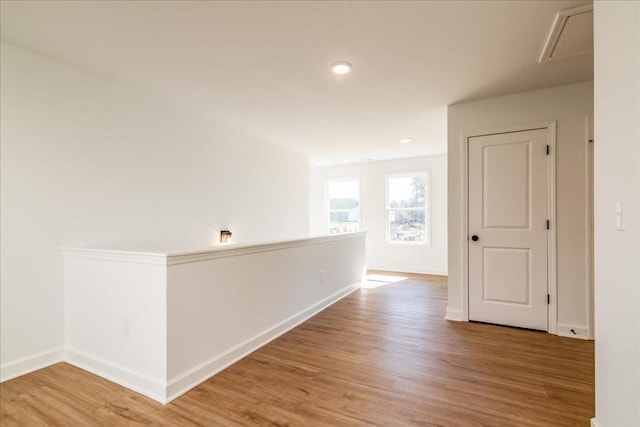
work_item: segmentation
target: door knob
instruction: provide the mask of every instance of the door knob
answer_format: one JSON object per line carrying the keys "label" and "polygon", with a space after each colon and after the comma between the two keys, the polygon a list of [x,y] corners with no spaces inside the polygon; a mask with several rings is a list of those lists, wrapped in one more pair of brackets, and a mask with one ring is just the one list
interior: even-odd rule
{"label": "door knob", "polygon": [[479,239],[480,238],[476,235],[472,235],[471,239],[474,241],[478,241]]}

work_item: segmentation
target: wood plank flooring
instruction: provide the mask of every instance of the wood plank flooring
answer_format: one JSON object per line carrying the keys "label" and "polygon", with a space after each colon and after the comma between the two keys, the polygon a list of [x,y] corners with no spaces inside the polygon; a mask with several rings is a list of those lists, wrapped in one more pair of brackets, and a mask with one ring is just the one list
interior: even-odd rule
{"label": "wood plank flooring", "polygon": [[409,279],[382,286],[359,290],[166,406],[67,364],[61,363],[0,385],[1,426],[150,425],[193,426],[349,426],[353,425],[412,426],[587,426],[594,413],[594,347],[592,342],[554,336],[543,333],[482,324],[449,322],[445,320],[446,290],[444,282]]}

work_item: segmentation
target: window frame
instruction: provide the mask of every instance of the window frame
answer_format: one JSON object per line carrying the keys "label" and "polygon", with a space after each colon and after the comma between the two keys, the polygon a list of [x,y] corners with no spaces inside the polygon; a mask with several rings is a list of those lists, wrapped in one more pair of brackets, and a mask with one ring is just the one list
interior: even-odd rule
{"label": "window frame", "polygon": [[[325,215],[325,229],[328,235],[334,235],[330,233],[331,218],[331,212],[358,212],[358,229],[356,232],[362,231],[362,181],[360,176],[341,176],[339,177],[333,177],[325,180],[324,193]],[[349,182],[352,181],[357,181],[358,185],[358,207],[353,209],[330,209],[329,190],[330,183]],[[349,232],[341,233],[334,233],[336,234],[345,234]]]}
{"label": "window frame", "polygon": [[[416,170],[385,174],[385,190],[384,201],[385,243],[392,245],[401,245],[416,246],[431,247],[431,169],[424,169],[422,170]],[[419,175],[425,175],[425,208],[391,208],[389,204],[389,182],[391,178],[413,177]],[[422,241],[409,241],[391,240],[390,235],[390,223],[389,216],[391,211],[403,211],[415,210],[423,210],[425,219],[425,239]]]}

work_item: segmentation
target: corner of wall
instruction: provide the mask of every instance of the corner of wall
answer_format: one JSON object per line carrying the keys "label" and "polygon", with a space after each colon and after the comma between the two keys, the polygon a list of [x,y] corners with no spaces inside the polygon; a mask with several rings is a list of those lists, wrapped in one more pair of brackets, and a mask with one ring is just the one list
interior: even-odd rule
{"label": "corner of wall", "polygon": [[445,318],[446,320],[462,322],[464,319],[462,311],[463,310],[455,309],[447,307],[446,312]]}
{"label": "corner of wall", "polygon": [[64,361],[64,347],[60,347],[17,360],[4,364],[0,368],[0,382],[8,381],[12,379],[44,368],[60,362]]}
{"label": "corner of wall", "polygon": [[558,323],[556,333],[559,336],[581,339],[585,340],[589,340],[593,339],[590,334],[588,328],[585,326],[579,326],[566,324],[562,324]]}

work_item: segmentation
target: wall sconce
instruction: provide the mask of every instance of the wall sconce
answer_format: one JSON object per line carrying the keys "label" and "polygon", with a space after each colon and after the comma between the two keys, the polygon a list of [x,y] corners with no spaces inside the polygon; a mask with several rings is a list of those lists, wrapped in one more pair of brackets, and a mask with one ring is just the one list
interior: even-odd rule
{"label": "wall sconce", "polygon": [[223,243],[229,242],[228,241],[228,239],[232,236],[232,232],[228,230],[221,230],[220,233],[220,242]]}

